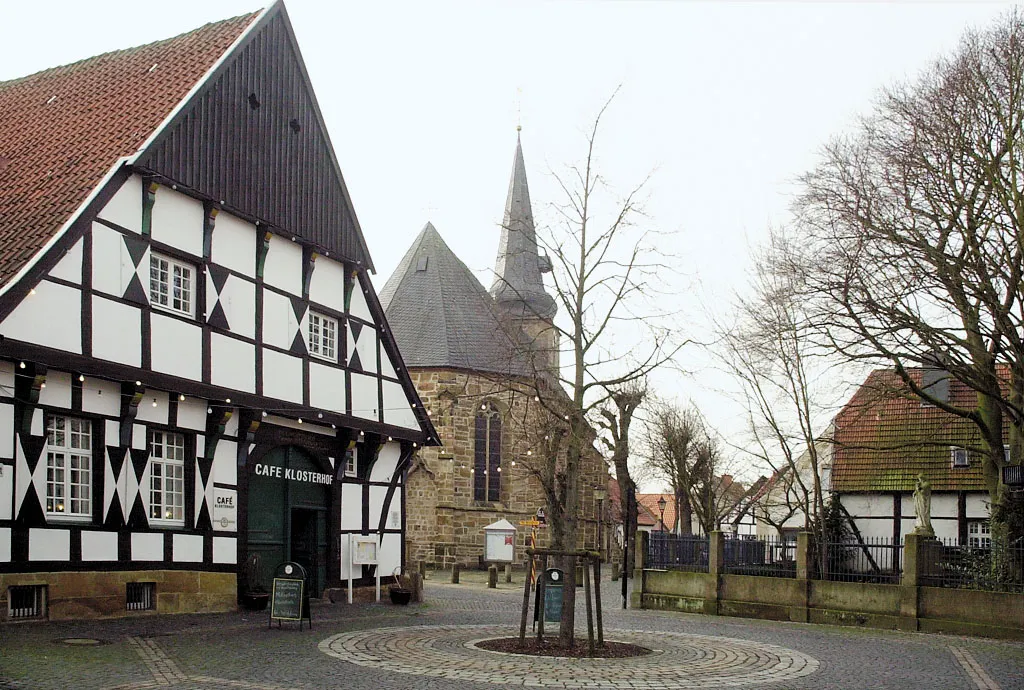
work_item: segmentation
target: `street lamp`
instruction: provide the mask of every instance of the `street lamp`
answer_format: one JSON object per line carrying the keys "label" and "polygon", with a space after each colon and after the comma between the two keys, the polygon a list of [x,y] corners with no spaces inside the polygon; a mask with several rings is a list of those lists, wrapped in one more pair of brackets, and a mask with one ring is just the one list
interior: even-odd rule
{"label": "street lamp", "polygon": [[665,532],[664,513],[667,503],[667,502],[663,495],[658,498],[657,504],[659,508],[660,514],[661,530],[659,531]]}
{"label": "street lamp", "polygon": [[594,489],[593,494],[598,503],[598,514],[597,535],[599,559],[603,562],[603,556],[604,546],[602,530],[603,522],[603,505],[607,492],[605,488],[599,486]]}

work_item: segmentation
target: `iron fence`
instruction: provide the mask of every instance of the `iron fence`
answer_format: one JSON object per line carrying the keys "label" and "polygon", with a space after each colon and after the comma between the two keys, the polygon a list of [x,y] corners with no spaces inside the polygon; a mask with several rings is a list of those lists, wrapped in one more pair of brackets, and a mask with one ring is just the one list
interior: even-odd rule
{"label": "iron fence", "polygon": [[831,581],[894,584],[899,584],[902,576],[903,544],[881,536],[880,538],[862,538],[856,541],[826,542],[822,551],[813,544],[809,560],[814,563],[818,579]]}
{"label": "iron fence", "polygon": [[727,536],[724,542],[724,573],[759,576],[791,578],[796,576],[796,542],[774,536],[762,537],[743,537]]}
{"label": "iron fence", "polygon": [[1024,593],[1024,542],[1020,541],[1007,547],[988,540],[981,544],[977,541],[961,544],[956,538],[923,542],[922,549],[923,569],[921,584],[928,586],[1019,593]]}
{"label": "iron fence", "polygon": [[687,571],[708,573],[709,538],[705,537],[688,535],[680,535],[659,531],[650,533],[649,545],[647,557],[648,567],[654,569]]}

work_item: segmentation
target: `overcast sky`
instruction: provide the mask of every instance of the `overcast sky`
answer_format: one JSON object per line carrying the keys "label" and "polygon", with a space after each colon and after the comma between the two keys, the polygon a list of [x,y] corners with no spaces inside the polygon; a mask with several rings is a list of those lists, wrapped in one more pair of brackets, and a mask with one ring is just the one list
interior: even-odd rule
{"label": "overcast sky", "polygon": [[[705,309],[726,310],[732,291],[745,285],[749,247],[758,244],[770,223],[784,224],[796,177],[811,166],[821,145],[868,109],[879,87],[911,77],[954,46],[967,26],[983,27],[1007,9],[1007,3],[548,2],[412,2],[289,0],[286,5],[378,273],[378,291],[425,222],[430,219],[460,258],[489,286],[519,121],[535,213],[541,223],[559,194],[550,173],[583,156],[581,133],[617,85],[622,85],[599,140],[599,164],[610,183],[624,190],[654,170],[646,206],[651,227],[674,233],[671,248],[680,258],[679,305],[688,313],[680,327],[702,333]],[[262,8],[252,0],[176,0],[172,3],[141,4],[136,0],[0,0],[0,80],[182,33],[204,23]],[[696,401],[712,425],[731,438],[743,428],[736,409],[716,391],[728,385],[695,347],[683,353],[681,365],[695,372],[690,378],[666,374],[654,383],[661,394]]]}

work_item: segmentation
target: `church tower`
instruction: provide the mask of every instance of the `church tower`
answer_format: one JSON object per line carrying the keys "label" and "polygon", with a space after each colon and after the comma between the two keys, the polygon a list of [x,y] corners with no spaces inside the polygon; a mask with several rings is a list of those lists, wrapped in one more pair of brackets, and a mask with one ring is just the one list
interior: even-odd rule
{"label": "church tower", "polygon": [[553,325],[553,318],[557,311],[556,301],[545,290],[541,274],[551,271],[551,262],[548,255],[539,255],[520,137],[517,133],[517,142],[509,188],[505,207],[495,268],[495,280],[489,291],[503,315],[521,328],[533,342],[537,351],[543,353],[542,363],[556,372],[559,365],[558,335]]}

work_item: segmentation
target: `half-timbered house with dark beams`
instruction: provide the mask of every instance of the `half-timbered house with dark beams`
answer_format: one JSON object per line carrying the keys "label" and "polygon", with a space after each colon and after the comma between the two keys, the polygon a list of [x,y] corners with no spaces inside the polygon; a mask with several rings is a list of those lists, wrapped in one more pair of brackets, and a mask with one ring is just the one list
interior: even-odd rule
{"label": "half-timbered house with dark beams", "polygon": [[[106,616],[133,610],[204,611],[235,608],[240,589],[254,587],[277,563],[292,559],[309,567],[313,595],[348,578],[348,534],[380,535],[377,567],[387,575],[403,564],[404,472],[416,447],[438,441],[410,380],[367,274],[372,264],[285,10],[280,1],[264,11],[204,26],[181,36],[0,83],[0,467],[0,615],[8,618]],[[373,576],[362,564],[351,574],[358,579]]]}

